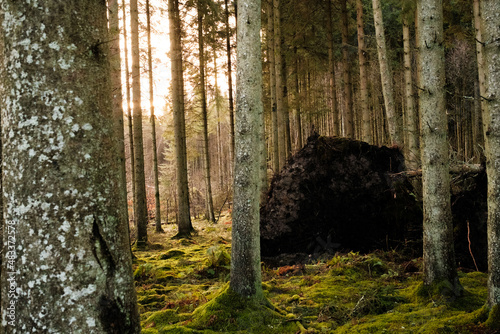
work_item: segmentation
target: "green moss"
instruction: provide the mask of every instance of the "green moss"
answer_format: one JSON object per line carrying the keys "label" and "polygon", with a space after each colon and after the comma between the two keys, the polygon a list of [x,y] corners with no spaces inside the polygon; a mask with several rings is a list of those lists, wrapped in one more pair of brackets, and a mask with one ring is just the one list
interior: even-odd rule
{"label": "green moss", "polygon": [[234,332],[246,330],[250,333],[295,333],[297,329],[296,325],[287,321],[286,316],[279,313],[272,306],[269,301],[262,299],[250,299],[242,297],[233,291],[227,284],[226,287],[216,296],[211,301],[200,307],[193,312],[193,321],[187,326],[197,329],[209,329],[217,331]]}
{"label": "green moss", "polygon": [[159,255],[158,259],[161,260],[162,260],[179,257],[185,255],[185,252],[181,250],[177,249],[172,249],[167,252],[163,254]]}
{"label": "green moss", "polygon": [[493,305],[490,310],[489,313],[488,318],[485,323],[485,326],[491,329],[496,330],[500,330],[500,306],[498,305]]}

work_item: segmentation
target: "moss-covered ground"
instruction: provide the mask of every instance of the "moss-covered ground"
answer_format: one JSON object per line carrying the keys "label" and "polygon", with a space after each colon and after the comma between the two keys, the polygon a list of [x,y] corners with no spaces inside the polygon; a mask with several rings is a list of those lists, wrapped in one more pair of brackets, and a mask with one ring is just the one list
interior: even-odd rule
{"label": "moss-covered ground", "polygon": [[135,251],[134,272],[143,333],[284,333],[495,333],[483,325],[488,317],[483,307],[487,294],[486,288],[487,275],[479,272],[459,272],[460,280],[465,290],[464,296],[454,300],[447,300],[443,297],[430,295],[426,296],[421,294],[421,260],[403,258],[395,251],[382,251],[364,255],[355,253],[339,254],[312,261],[308,264],[273,268],[263,265],[263,286],[265,294],[274,307],[249,303],[249,307],[228,290],[230,255],[231,217],[226,213],[216,226],[201,220],[192,221],[197,233],[188,239],[173,240],[176,230],[175,225],[164,225],[165,234],[155,234],[152,228],[149,232],[149,246],[147,250]]}

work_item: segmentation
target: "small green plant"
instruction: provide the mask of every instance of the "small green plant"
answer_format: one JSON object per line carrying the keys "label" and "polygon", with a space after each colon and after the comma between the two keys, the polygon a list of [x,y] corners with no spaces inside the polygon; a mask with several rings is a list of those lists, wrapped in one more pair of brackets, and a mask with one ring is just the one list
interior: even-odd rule
{"label": "small green plant", "polygon": [[220,245],[215,245],[207,249],[207,253],[208,257],[207,256],[206,266],[212,268],[225,267],[223,268],[229,269],[230,261],[230,256],[226,249]]}

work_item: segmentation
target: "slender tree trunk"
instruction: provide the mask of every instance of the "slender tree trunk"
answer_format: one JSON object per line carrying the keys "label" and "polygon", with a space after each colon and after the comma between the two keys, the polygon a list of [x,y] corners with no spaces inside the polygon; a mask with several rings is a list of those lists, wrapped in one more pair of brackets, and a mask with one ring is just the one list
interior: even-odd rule
{"label": "slender tree trunk", "polygon": [[232,171],[234,164],[234,140],[235,136],[234,131],[234,111],[232,79],[232,69],[231,48],[229,19],[229,15],[228,0],[224,0],[225,4],[225,21],[226,43],[227,62],[228,70],[227,74],[228,78],[228,93],[229,105],[230,127],[230,146],[231,166],[230,170]]}
{"label": "slender tree trunk", "polygon": [[333,135],[339,137],[340,133],[339,114],[337,100],[337,92],[335,76],[335,69],[334,48],[333,31],[332,4],[332,0],[327,0],[327,18],[326,22],[327,26],[328,50],[329,78],[330,98],[331,104],[330,108],[333,120]]}
{"label": "slender tree trunk", "polygon": [[354,129],[354,116],[353,112],[352,91],[352,86],[350,68],[349,62],[348,39],[348,21],[347,4],[347,0],[341,0],[341,18],[342,44],[343,66],[344,90],[344,95],[345,109],[344,126],[345,136],[349,138],[354,138],[355,134]]}
{"label": "slender tree trunk", "polygon": [[424,224],[424,284],[440,286],[449,291],[440,291],[445,294],[460,295],[463,290],[458,280],[454,253],[452,217],[451,213],[449,169],[447,131],[447,120],[445,108],[445,89],[442,0],[418,0],[418,26],[420,30],[418,34],[419,66],[421,132]]}
{"label": "slender tree trunk", "polygon": [[268,21],[267,32],[268,47],[269,53],[270,90],[271,96],[271,108],[272,130],[273,156],[272,165],[274,174],[279,173],[280,169],[279,152],[279,141],[278,136],[279,132],[278,125],[277,102],[276,91],[276,73],[274,41],[274,7],[273,0],[267,0],[267,17]]}
{"label": "slender tree trunk", "polygon": [[210,168],[210,155],[209,150],[208,127],[208,115],[206,98],[205,79],[205,64],[204,49],[203,26],[203,22],[202,1],[198,0],[198,42],[199,50],[200,82],[201,104],[203,135],[203,155],[204,165],[205,183],[206,193],[205,197],[206,205],[206,217],[209,222],[215,223],[212,194]]}
{"label": "slender tree trunk", "polygon": [[366,53],[364,40],[363,15],[363,5],[362,0],[356,0],[357,12],[357,19],[358,41],[358,55],[360,71],[360,103],[362,118],[362,140],[373,145],[373,141],[371,131],[371,122],[370,111],[368,107],[368,95],[366,67],[366,58],[365,53]]}
{"label": "slender tree trunk", "polygon": [[1,130],[4,156],[3,194],[5,202],[4,268],[1,279],[2,292],[2,332],[15,334],[34,333],[67,333],[70,325],[72,331],[82,333],[140,333],[140,328],[129,247],[126,208],[121,187],[121,165],[119,144],[115,138],[116,120],[113,111],[110,75],[109,45],[101,42],[109,40],[105,1],[92,1],[83,6],[79,2],[6,0],[2,2],[2,28],[0,34],[3,46]]}
{"label": "slender tree trunk", "polygon": [[191,221],[190,214],[187,161],[184,106],[184,91],[182,59],[181,32],[181,27],[178,0],[168,0],[168,6],[170,34],[172,85],[171,88],[173,113],[174,119],[174,129],[176,156],[177,187],[178,231],[178,237],[189,235],[194,230]]}
{"label": "slender tree trunk", "polygon": [[303,146],[302,136],[301,107],[300,95],[299,72],[299,58],[296,51],[295,72],[295,101],[296,107],[295,118],[297,138],[297,144],[296,151],[299,151]]}
{"label": "slender tree trunk", "polygon": [[259,193],[261,157],[260,151],[262,146],[260,133],[262,125],[263,110],[262,103],[262,83],[260,35],[261,15],[260,1],[254,0],[238,0],[238,9],[237,90],[237,104],[235,140],[236,145],[233,219],[232,240],[231,273],[230,286],[232,290],[241,296],[263,300],[260,257],[259,206]]}
{"label": "slender tree trunk", "polygon": [[147,242],[147,228],[148,218],[146,198],[145,176],[144,169],[143,134],[142,118],[141,95],[140,72],[139,30],[137,0],[130,0],[131,26],[132,71],[133,114],[133,124],[135,171],[135,186],[136,190],[135,197],[135,221],[137,232],[137,245],[142,248]]}
{"label": "slender tree trunk", "polygon": [[410,37],[410,30],[408,21],[405,17],[403,20],[403,35],[404,57],[405,79],[405,92],[406,114],[406,131],[408,136],[406,164],[408,169],[415,170],[419,168],[420,154],[418,146],[418,140],[417,117],[414,102],[413,80],[412,75]]}
{"label": "slender tree trunk", "polygon": [[279,167],[278,171],[284,166],[286,159],[286,145],[284,107],[283,80],[284,76],[282,74],[283,69],[282,62],[283,59],[282,54],[280,14],[280,0],[273,0],[274,36],[275,66],[276,92],[276,102],[278,122],[278,136],[279,160]]}
{"label": "slender tree trunk", "polygon": [[150,116],[152,140],[154,185],[155,191],[155,230],[158,234],[164,232],[161,225],[160,194],[159,188],[158,169],[157,147],[156,138],[156,132],[154,102],[154,84],[152,58],[151,35],[150,13],[149,0],[146,0],[147,31],[148,49],[148,61],[149,83]]}
{"label": "slender tree trunk", "polygon": [[217,147],[218,155],[217,153],[218,160],[219,188],[221,192],[224,187],[224,178],[222,157],[223,155],[223,148],[221,127],[220,110],[220,93],[218,85],[218,75],[217,54],[215,48],[213,48],[214,69],[214,73],[215,99],[215,103],[217,122]]}
{"label": "slender tree trunk", "polygon": [[[113,112],[115,120],[115,137],[117,142],[120,170],[120,185],[122,201],[126,207],[127,203],[127,188],[125,156],[123,105],[121,73],[121,61],[119,39],[120,32],[119,21],[119,7],[118,0],[108,0],[109,24],[109,34],[111,42],[110,45],[110,56],[109,54],[111,76],[113,107]],[[128,221],[128,209],[126,212]]]}
{"label": "slender tree trunk", "polygon": [[134,158],[135,154],[134,150],[133,131],[132,113],[131,106],[131,93],[130,76],[128,56],[127,28],[125,4],[125,0],[123,0],[122,3],[123,27],[124,45],[125,76],[126,84],[126,94],[127,110],[128,132],[129,136],[130,164],[130,174],[132,193],[131,197],[132,201],[133,216],[135,216],[135,169]]}
{"label": "slender tree trunk", "polygon": [[396,110],[393,93],[392,73],[387,56],[387,53],[383,20],[381,5],[379,0],[373,0],[373,12],[376,36],[378,55],[384,100],[386,114],[390,137],[391,143],[402,147],[403,143],[402,132],[401,125],[401,116]]}
{"label": "slender tree trunk", "polygon": [[480,65],[484,72],[484,112],[483,116],[487,175],[488,179],[488,221],[487,225],[488,235],[488,305],[491,310],[487,325],[496,329],[500,329],[500,246],[498,242],[500,238],[500,187],[500,172],[498,168],[500,161],[500,99],[499,95],[500,87],[500,59],[498,53],[500,37],[500,21],[498,15],[500,11],[500,2],[490,0],[481,0],[481,6],[482,42],[484,46],[484,54],[483,61]]}
{"label": "slender tree trunk", "polygon": [[481,23],[480,0],[474,0],[473,6],[474,20],[476,44],[477,65],[478,71],[478,97],[476,100],[477,107],[475,113],[475,133],[476,133],[474,146],[474,150],[478,156],[483,154],[484,141],[482,116],[485,102],[483,98],[486,90],[485,85],[484,60],[483,59],[483,41],[481,29]]}

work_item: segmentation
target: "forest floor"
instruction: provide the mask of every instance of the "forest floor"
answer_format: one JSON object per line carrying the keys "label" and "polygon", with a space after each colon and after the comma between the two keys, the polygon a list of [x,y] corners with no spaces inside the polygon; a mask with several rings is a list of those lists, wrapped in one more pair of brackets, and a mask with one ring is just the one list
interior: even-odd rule
{"label": "forest floor", "polygon": [[483,307],[487,294],[487,274],[479,272],[459,271],[459,278],[465,290],[464,296],[454,300],[447,300],[438,296],[419,294],[422,279],[421,270],[421,259],[402,258],[397,251],[379,251],[368,254],[349,253],[332,255],[312,260],[308,264],[273,268],[263,265],[263,287],[265,295],[276,308],[275,316],[260,319],[254,317],[247,323],[239,321],[237,313],[213,314],[203,323],[192,320],[198,314],[195,310],[215,297],[227,284],[229,277],[231,230],[231,214],[224,211],[217,225],[201,220],[194,220],[193,224],[197,232],[189,239],[172,240],[177,230],[174,224],[164,225],[165,233],[159,234],[149,231],[150,246],[147,251],[134,251],[134,273],[143,333],[275,333],[279,334],[292,333],[494,333],[480,324],[487,319]]}

